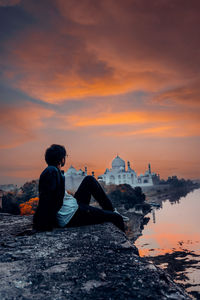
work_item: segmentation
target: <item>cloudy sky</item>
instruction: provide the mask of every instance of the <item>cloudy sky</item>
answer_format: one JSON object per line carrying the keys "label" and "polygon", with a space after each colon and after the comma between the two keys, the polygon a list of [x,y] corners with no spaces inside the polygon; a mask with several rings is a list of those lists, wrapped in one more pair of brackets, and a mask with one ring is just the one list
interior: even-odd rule
{"label": "cloudy sky", "polygon": [[126,161],[130,160],[132,166],[139,174],[144,172],[150,161],[152,165],[152,169],[164,178],[175,174],[181,177],[190,178],[200,177],[200,36],[200,0],[194,0],[64,0],[0,0],[0,121],[1,125],[0,134],[0,183],[13,183],[20,184],[31,179],[38,178],[45,165],[44,160],[44,150],[54,142],[65,146],[69,155],[65,170],[72,164],[77,168],[83,168],[87,164],[89,172],[94,171],[96,175],[101,174],[117,154]]}

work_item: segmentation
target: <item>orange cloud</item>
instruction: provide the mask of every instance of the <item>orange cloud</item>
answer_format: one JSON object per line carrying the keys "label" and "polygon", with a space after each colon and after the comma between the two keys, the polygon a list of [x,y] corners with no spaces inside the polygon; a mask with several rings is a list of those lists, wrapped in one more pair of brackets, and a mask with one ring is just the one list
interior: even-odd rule
{"label": "orange cloud", "polygon": [[[70,99],[82,98],[96,96],[116,95],[125,93],[129,91],[141,89],[151,90],[156,89],[158,82],[160,86],[165,86],[168,75],[161,72],[154,72],[149,69],[147,73],[140,65],[140,70],[133,70],[130,66],[127,70],[121,66],[98,57],[93,50],[88,50],[87,46],[84,41],[80,40],[70,41],[70,38],[61,40],[60,35],[39,31],[30,31],[26,30],[15,40],[9,41],[7,45],[9,49],[9,60],[12,61],[13,71],[4,71],[4,76],[9,79],[12,73],[12,78],[13,86],[31,96],[49,103],[58,103]],[[19,80],[18,76],[19,71],[21,75]]]}
{"label": "orange cloud", "polygon": [[90,126],[98,126],[128,124],[139,124],[152,123],[161,122],[159,123],[186,120],[192,120],[199,121],[199,116],[198,112],[179,112],[171,111],[173,112],[167,111],[127,111],[117,112],[97,113],[93,118],[91,109],[88,113],[84,112],[83,116],[79,115],[70,115],[66,117],[63,117],[63,121],[65,118],[67,122],[73,126],[81,127]]}
{"label": "orange cloud", "polygon": [[194,113],[195,114],[187,114],[179,112],[173,112],[153,111],[147,112],[149,111],[138,111],[126,112],[127,111],[119,113],[111,113],[113,112],[107,113],[97,115],[93,117],[91,113],[85,116],[81,116],[73,115],[66,117],[67,121],[73,126],[81,127],[94,126],[118,125],[129,124],[137,124],[154,123],[158,122],[160,123],[176,121],[188,119],[189,120],[193,119],[194,120],[198,120],[198,115]]}
{"label": "orange cloud", "polygon": [[116,131],[112,130],[108,131],[104,131],[103,130],[102,135],[106,136],[117,137],[125,138],[131,136],[144,137],[157,137],[162,138],[177,137],[181,138],[188,137],[199,137],[200,133],[200,124],[196,124],[195,121],[192,125],[190,122],[182,122],[178,124],[173,123],[172,125],[171,125],[161,126],[159,124],[155,127],[150,127],[148,124],[147,128],[143,129],[139,129],[131,130],[130,128],[127,130],[120,130]]}
{"label": "orange cloud", "polygon": [[[199,1],[183,1],[174,0],[172,5],[169,1],[123,0],[103,0],[99,1],[87,0],[54,0],[44,1],[26,0],[21,2],[13,0],[0,0],[0,5],[19,3],[18,7],[6,8],[7,17],[1,20],[4,31],[2,36],[0,61],[1,69],[1,81],[6,89],[13,91],[1,101],[6,103],[14,91],[18,95],[27,96],[57,105],[54,112],[41,106],[33,105],[19,108],[11,107],[2,111],[1,131],[2,152],[7,158],[21,153],[19,167],[13,174],[30,175],[33,170],[20,171],[20,166],[23,161],[25,145],[28,149],[30,143],[16,148],[27,141],[34,141],[31,155],[39,156],[43,144],[51,144],[52,140],[61,143],[65,140],[72,145],[74,162],[83,161],[94,164],[99,170],[106,166],[105,161],[119,150],[128,158],[143,161],[149,157],[156,160],[158,156],[163,158],[156,166],[165,176],[172,171],[178,174],[180,167],[184,175],[198,176],[199,172],[199,165],[186,165],[186,161],[192,159],[198,162],[199,138],[185,138],[199,136],[199,92],[198,83],[200,79],[199,67],[200,63],[199,49]],[[175,160],[168,169],[166,161],[170,156]],[[175,162],[181,155],[183,163]],[[7,161],[1,177],[4,178]],[[145,97],[136,96],[142,91]],[[102,147],[105,143],[106,147],[102,155]],[[96,156],[101,157],[97,163]],[[12,100],[14,104],[16,94]]]}
{"label": "orange cloud", "polygon": [[[98,129],[103,128],[98,133],[104,136],[109,136],[118,138],[120,137],[125,138],[130,136],[147,137],[152,137],[152,136],[164,138],[169,137],[178,137],[199,136],[200,130],[199,114],[198,112],[172,111],[127,111],[119,112],[93,113],[91,109],[88,111],[81,111],[76,114],[65,116],[61,116],[57,120],[57,127],[63,129],[74,129],[89,128],[93,129],[98,127]],[[103,129],[109,126],[109,128]]]}
{"label": "orange cloud", "polygon": [[44,120],[49,118],[53,115],[53,111],[48,109],[43,108],[39,106],[27,104],[22,107],[13,107],[5,106],[1,108],[0,116],[1,134],[1,138],[0,149],[6,149],[15,147],[21,144],[34,139],[37,137],[36,131],[46,125]]}
{"label": "orange cloud", "polygon": [[[197,51],[199,39],[196,34],[197,22],[197,10],[195,3],[193,7],[185,1],[181,8],[179,4],[174,2],[173,11],[168,3],[153,1],[149,4],[145,1],[137,0],[133,2],[127,1],[97,1],[83,0],[82,2],[58,0],[46,7],[38,2],[29,0],[22,3],[22,7],[39,20],[39,25],[29,26],[17,33],[15,38],[6,41],[3,47],[7,50],[0,62],[5,66],[5,60],[10,62],[9,72],[5,69],[5,76],[9,73],[15,74],[13,79],[12,84],[29,95],[47,102],[56,103],[71,99],[95,96],[115,95],[137,90],[156,91],[173,86],[187,85],[187,82],[199,79],[199,71],[197,67],[199,60],[199,56]],[[44,9],[50,14],[50,18],[45,20],[43,15]],[[44,22],[46,26],[40,26],[40,22]],[[177,26],[180,22],[182,26]]]}
{"label": "orange cloud", "polygon": [[195,83],[190,83],[184,87],[180,87],[168,90],[157,95],[152,101],[158,103],[163,104],[174,104],[174,103],[188,106],[189,107],[200,107],[200,87],[198,82],[193,82]]}
{"label": "orange cloud", "polygon": [[157,126],[157,127],[141,129],[136,130],[122,131],[109,131],[103,132],[103,135],[110,136],[120,137],[135,136],[154,136],[161,137],[174,136],[174,128],[176,127],[170,126]]}

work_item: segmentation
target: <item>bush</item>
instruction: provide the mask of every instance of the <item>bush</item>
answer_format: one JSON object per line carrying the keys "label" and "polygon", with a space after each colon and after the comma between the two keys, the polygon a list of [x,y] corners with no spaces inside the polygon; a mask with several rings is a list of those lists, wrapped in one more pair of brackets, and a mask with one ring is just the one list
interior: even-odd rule
{"label": "bush", "polygon": [[125,208],[128,209],[134,206],[134,205],[143,203],[145,200],[145,195],[140,187],[136,187],[133,189],[130,185],[126,184],[122,184],[114,187],[108,194],[109,198],[111,199],[114,206],[118,206],[124,204]]}
{"label": "bush", "polygon": [[4,194],[2,198],[2,212],[7,213],[16,214],[20,214],[21,212],[21,210],[20,205],[24,203],[28,202],[33,198],[38,197],[38,180],[33,180],[30,182],[28,182],[24,184],[21,188],[15,191]]}
{"label": "bush", "polygon": [[33,198],[32,197],[29,201],[22,203],[19,205],[20,209],[20,214],[23,215],[30,215],[34,214],[38,204],[39,198],[37,197]]}

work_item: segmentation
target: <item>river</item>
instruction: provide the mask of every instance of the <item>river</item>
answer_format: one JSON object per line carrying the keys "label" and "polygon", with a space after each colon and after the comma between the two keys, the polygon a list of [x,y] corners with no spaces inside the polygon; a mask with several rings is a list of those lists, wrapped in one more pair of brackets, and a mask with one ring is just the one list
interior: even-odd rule
{"label": "river", "polygon": [[178,202],[171,202],[166,199],[162,204],[162,208],[156,209],[145,217],[150,217],[150,220],[143,230],[141,235],[135,243],[139,250],[140,256],[144,256],[146,257],[157,265],[167,270],[173,277],[176,282],[181,283],[194,299],[200,299],[200,188],[189,193],[184,197],[180,198]]}

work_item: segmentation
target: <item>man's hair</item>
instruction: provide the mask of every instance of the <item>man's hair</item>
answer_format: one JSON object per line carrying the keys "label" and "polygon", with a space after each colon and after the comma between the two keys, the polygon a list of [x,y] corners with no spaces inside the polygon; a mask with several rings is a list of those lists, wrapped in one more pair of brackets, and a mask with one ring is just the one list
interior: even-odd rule
{"label": "man's hair", "polygon": [[66,155],[66,150],[64,146],[55,144],[53,144],[48,148],[46,149],[45,156],[45,160],[48,165],[50,165],[57,166]]}

